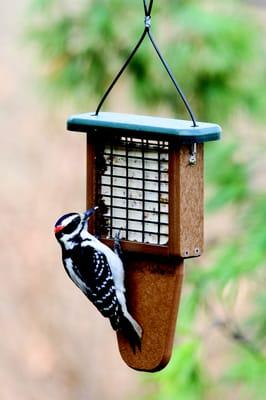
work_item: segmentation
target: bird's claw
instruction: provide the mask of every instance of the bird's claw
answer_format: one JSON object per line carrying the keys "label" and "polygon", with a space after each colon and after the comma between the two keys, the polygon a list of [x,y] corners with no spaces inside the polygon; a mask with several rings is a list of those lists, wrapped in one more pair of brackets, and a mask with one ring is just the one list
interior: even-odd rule
{"label": "bird's claw", "polygon": [[114,239],[114,250],[117,255],[121,258],[122,254],[121,243],[120,235],[121,235],[122,228],[120,228],[116,233]]}

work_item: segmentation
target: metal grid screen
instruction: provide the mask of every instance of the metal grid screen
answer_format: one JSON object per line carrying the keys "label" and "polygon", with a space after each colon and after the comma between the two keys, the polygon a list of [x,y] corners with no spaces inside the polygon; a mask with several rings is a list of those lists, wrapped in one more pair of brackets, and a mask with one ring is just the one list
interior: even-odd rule
{"label": "metal grid screen", "polygon": [[97,182],[98,201],[102,209],[105,232],[108,238],[113,238],[120,229],[120,237],[126,240],[159,245],[165,245],[168,241],[168,151],[168,142],[164,141],[122,137],[109,144],[101,145],[101,149],[98,153],[98,160],[97,171],[98,175]]}

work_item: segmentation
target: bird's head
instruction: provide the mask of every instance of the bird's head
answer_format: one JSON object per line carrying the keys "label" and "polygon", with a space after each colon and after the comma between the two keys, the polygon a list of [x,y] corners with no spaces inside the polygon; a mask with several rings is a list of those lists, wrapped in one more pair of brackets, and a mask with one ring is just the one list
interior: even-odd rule
{"label": "bird's head", "polygon": [[56,237],[59,242],[64,237],[70,239],[80,233],[84,227],[87,227],[87,223],[90,217],[94,214],[98,208],[97,206],[87,210],[83,213],[76,213],[74,212],[66,214],[60,217],[55,224],[54,231]]}

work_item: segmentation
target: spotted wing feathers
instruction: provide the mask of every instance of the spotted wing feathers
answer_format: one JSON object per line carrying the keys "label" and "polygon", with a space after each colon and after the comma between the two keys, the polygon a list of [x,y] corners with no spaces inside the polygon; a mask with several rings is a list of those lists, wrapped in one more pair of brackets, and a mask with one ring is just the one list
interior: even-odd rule
{"label": "spotted wing feathers", "polygon": [[120,320],[119,315],[121,314],[120,307],[116,294],[115,289],[114,283],[111,271],[105,255],[102,253],[95,251],[93,256],[93,260],[95,267],[95,287],[90,299],[101,313],[105,317],[109,318],[114,329],[118,329],[119,321]]}
{"label": "spotted wing feathers", "polygon": [[114,283],[111,271],[105,255],[88,245],[89,246],[78,246],[74,251],[72,250],[71,258],[67,258],[67,255],[63,256],[64,265],[67,272],[71,279],[96,307],[100,311],[103,316],[109,318],[113,329],[117,330],[120,322],[121,309],[116,295]]}

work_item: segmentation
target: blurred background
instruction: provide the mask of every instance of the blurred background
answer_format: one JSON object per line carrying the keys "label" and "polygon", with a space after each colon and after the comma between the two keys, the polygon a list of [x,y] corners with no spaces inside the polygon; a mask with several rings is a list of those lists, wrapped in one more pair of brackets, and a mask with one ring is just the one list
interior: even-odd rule
{"label": "blurred background", "polygon": [[[141,0],[128,3],[121,0],[82,0],[75,2],[68,0],[14,0],[0,4],[0,42],[1,188],[1,256],[0,309],[1,338],[0,345],[0,400],[40,400],[51,398],[58,400],[87,400],[91,399],[196,400],[220,399],[263,400],[266,396],[265,330],[266,326],[265,264],[266,260],[266,169],[265,146],[266,72],[265,41],[266,1],[223,1],[169,0],[154,2],[152,29],[164,54],[193,107],[198,119],[219,123],[223,128],[223,141],[206,145],[206,192],[205,255],[194,261],[188,262],[172,360],[164,371],[154,374],[142,374],[128,369],[119,357],[115,336],[109,325],[77,290],[63,272],[59,248],[53,236],[53,222],[64,212],[85,209],[85,136],[66,133],[65,122],[69,114],[95,110],[100,96],[137,41],[143,29],[143,9]],[[108,110],[185,118],[184,109],[148,42],[146,42],[119,83],[105,106]]]}

